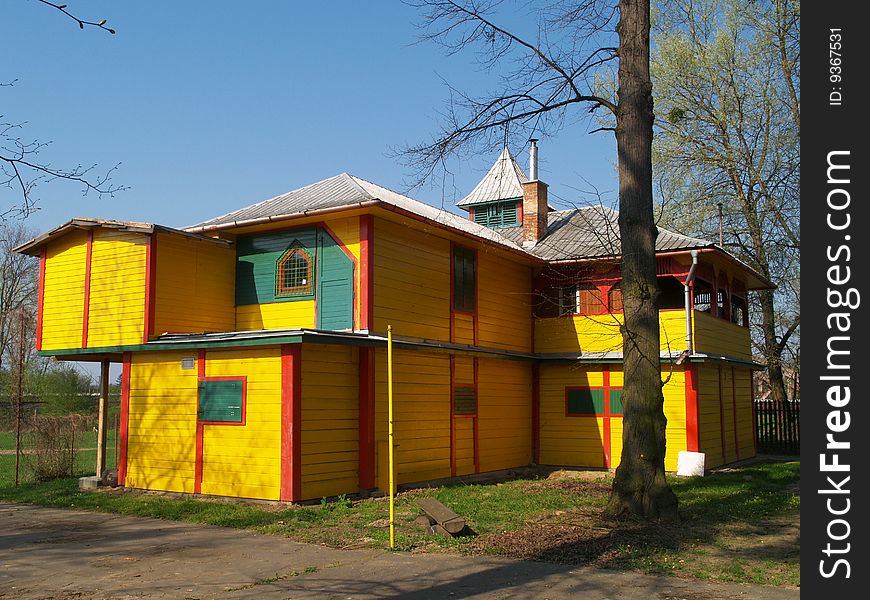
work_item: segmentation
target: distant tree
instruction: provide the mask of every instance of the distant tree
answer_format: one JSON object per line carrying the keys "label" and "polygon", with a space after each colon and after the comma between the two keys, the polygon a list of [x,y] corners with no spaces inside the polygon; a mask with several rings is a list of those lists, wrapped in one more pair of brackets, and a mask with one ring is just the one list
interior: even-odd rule
{"label": "distant tree", "polygon": [[[0,110],[0,185],[12,191],[16,197],[15,201],[0,204],[0,219],[11,217],[26,217],[33,211],[38,200],[36,189],[39,184],[59,180],[66,180],[80,184],[84,193],[112,196],[125,188],[112,183],[111,176],[116,169],[117,165],[102,175],[94,175],[95,165],[90,166],[76,165],[72,167],[59,167],[41,158],[40,154],[49,143],[28,137],[25,132],[25,122],[12,120]],[[58,11],[76,23],[81,29],[96,28],[115,34],[114,30],[108,27],[105,19],[94,21],[83,19],[72,13],[66,5],[43,0],[36,0],[41,4]],[[0,79],[0,88],[13,86],[17,80],[13,78],[9,80]]]}
{"label": "distant tree", "polygon": [[797,354],[800,320],[799,279],[800,152],[799,53],[799,2],[788,0],[661,0],[654,29],[656,44],[652,59],[658,114],[654,160],[665,202],[664,219],[671,226],[718,241],[720,204],[724,246],[776,284],[777,290],[763,290],[751,297],[753,336],[757,351],[766,361],[771,396],[778,401],[789,396],[784,374],[784,361],[789,372],[799,368]]}
{"label": "distant tree", "polygon": [[94,414],[97,410],[96,388],[91,378],[70,364],[62,363],[56,363],[43,372],[28,371],[26,385],[29,396],[42,402],[40,413],[48,415],[83,414]]}
{"label": "distant tree", "polygon": [[[451,154],[514,129],[514,134],[561,128],[571,109],[606,110],[614,126],[601,128],[615,133],[618,158],[622,287],[625,320],[622,329],[625,374],[623,448],[607,511],[614,516],[630,514],[651,518],[677,518],[677,499],[666,481],[664,468],[666,419],[663,409],[655,245],[657,231],[654,220],[651,151],[653,128],[653,102],[649,66],[650,44],[650,9],[649,0],[596,0],[554,1],[535,8],[538,37],[533,42],[497,24],[492,11],[502,3],[495,0],[415,0],[408,3],[424,11],[425,39],[442,44],[450,54],[477,48],[484,66],[499,69],[503,86],[494,93],[478,99],[461,90],[451,89],[451,100],[442,129],[434,140],[409,149],[408,154],[420,177],[427,177]],[[614,79],[618,83],[615,95],[600,93],[599,78]],[[618,60],[616,74],[611,66]]]}

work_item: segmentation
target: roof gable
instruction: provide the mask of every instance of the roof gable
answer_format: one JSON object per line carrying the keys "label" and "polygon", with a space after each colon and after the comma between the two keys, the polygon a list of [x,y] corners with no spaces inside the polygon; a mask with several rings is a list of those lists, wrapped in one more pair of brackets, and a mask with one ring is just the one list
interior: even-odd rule
{"label": "roof gable", "polygon": [[510,153],[506,146],[503,151],[484,178],[477,185],[471,193],[457,203],[456,206],[463,207],[509,199],[519,198],[523,196],[522,184],[528,181],[528,179]]}

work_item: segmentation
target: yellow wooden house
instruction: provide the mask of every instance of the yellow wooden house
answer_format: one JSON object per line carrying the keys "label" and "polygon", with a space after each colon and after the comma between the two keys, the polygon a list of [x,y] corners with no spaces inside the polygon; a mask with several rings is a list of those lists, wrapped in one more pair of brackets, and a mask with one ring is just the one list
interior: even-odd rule
{"label": "yellow wooden house", "polygon": [[[616,213],[601,206],[554,211],[547,202],[547,184],[525,175],[506,149],[480,184],[459,205],[469,218],[441,210],[345,173],[181,230],[153,224],[76,218],[22,245],[18,251],[40,257],[37,351],[62,360],[122,363],[119,482],[131,488],[291,501],[388,488],[385,333],[391,324],[394,334],[395,429],[398,485],[534,465],[614,468],[621,451],[623,370],[620,326],[622,315]],[[679,450],[704,451],[708,467],[751,457],[756,453],[751,387],[752,360],[747,315],[747,292],[772,286],[769,281],[713,243],[661,230],[657,242],[661,305],[662,372],[668,423],[666,469],[675,470]]]}

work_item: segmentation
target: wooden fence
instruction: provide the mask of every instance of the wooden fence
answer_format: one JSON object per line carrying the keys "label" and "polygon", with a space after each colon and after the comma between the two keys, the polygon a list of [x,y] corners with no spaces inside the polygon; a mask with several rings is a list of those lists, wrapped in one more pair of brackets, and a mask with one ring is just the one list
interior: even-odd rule
{"label": "wooden fence", "polygon": [[779,402],[766,399],[755,399],[757,441],[759,453],[800,454],[800,400],[791,400]]}

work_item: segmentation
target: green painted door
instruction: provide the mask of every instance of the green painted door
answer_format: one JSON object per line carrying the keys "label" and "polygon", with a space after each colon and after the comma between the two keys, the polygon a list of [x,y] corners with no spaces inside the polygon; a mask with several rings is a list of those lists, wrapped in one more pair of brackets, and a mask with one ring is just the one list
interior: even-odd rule
{"label": "green painted door", "polygon": [[348,330],[353,328],[353,288],[354,266],[353,262],[333,238],[325,230],[320,230],[318,237],[318,272],[316,297],[317,301],[317,328],[328,330]]}

